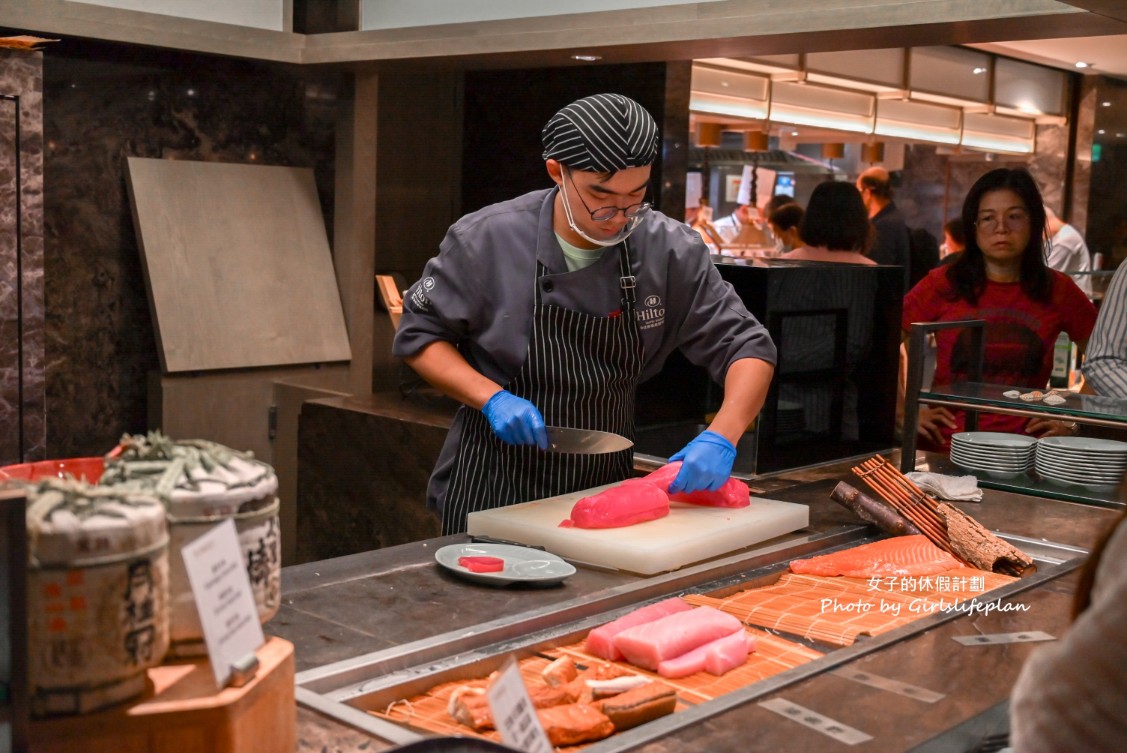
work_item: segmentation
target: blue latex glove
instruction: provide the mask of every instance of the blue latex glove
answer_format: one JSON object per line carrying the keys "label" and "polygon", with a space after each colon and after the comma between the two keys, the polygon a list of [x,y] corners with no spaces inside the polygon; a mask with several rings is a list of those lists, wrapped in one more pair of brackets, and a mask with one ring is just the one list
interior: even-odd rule
{"label": "blue latex glove", "polygon": [[668,488],[669,494],[706,490],[713,491],[719,489],[730,477],[737,449],[723,436],[711,431],[704,431],[678,452],[669,458],[670,462],[681,460],[682,464],[677,476]]}
{"label": "blue latex glove", "polygon": [[492,429],[502,441],[515,445],[535,445],[543,450],[548,448],[547,432],[541,413],[532,403],[501,389],[487,401],[482,410]]}

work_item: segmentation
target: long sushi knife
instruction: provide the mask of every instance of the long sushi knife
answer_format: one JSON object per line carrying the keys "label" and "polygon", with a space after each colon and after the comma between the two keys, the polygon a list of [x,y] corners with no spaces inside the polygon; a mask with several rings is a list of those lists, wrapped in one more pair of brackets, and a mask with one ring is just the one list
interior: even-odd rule
{"label": "long sushi knife", "polygon": [[546,426],[549,445],[548,450],[561,453],[576,454],[600,454],[623,451],[632,447],[634,443],[625,437],[614,433],[591,430],[584,430],[564,427]]}

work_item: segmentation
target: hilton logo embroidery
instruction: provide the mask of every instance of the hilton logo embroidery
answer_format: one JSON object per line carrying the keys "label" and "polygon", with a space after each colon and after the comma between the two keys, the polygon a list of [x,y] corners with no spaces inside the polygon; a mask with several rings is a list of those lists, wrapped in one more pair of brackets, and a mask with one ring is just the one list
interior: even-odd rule
{"label": "hilton logo embroidery", "polygon": [[426,293],[434,289],[436,283],[432,277],[425,277],[414,289],[411,294],[411,300],[415,307],[421,310],[428,310],[431,305]]}
{"label": "hilton logo embroidery", "polygon": [[643,305],[635,310],[636,317],[638,321],[640,329],[644,330],[664,326],[665,308],[660,297],[656,295],[649,295],[642,301]]}

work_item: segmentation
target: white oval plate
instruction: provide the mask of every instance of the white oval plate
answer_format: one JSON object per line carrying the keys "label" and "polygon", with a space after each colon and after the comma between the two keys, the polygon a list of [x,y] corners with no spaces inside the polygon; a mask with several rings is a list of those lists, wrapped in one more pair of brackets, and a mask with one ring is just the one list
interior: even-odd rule
{"label": "white oval plate", "polygon": [[952,435],[952,441],[958,441],[979,446],[990,446],[1001,447],[1024,448],[1036,443],[1037,439],[1033,437],[1016,433],[984,432],[962,432]]}
{"label": "white oval plate", "polygon": [[[490,585],[508,585],[516,583],[527,583],[545,585],[561,581],[576,572],[576,568],[556,555],[541,550],[512,545],[484,543],[452,544],[441,548],[434,554],[437,563],[451,572],[465,579]],[[459,558],[468,556],[489,556],[504,559],[504,570],[497,572],[474,573],[459,565]]]}
{"label": "white oval plate", "polygon": [[1109,453],[1117,455],[1127,454],[1127,442],[1087,437],[1063,436],[1054,436],[1037,440],[1042,444],[1067,450],[1094,451],[1098,453]]}

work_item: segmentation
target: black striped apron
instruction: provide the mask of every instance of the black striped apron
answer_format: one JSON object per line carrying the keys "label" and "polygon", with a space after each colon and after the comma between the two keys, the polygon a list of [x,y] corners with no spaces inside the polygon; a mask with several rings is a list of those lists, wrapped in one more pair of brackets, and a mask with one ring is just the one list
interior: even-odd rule
{"label": "black striped apron", "polygon": [[[625,242],[618,247],[622,308],[619,316],[599,317],[542,303],[542,278],[549,270],[538,261],[532,324],[526,359],[515,378],[504,388],[536,405],[548,425],[613,432],[634,439],[633,415],[636,389],[643,362],[642,338],[634,312],[634,283]],[[632,450],[595,455],[567,454],[541,451],[537,447],[506,444],[495,435],[483,413],[463,406],[464,419],[459,448],[442,509],[442,535],[465,532],[467,513],[559,495],[625,479],[631,475]]]}

